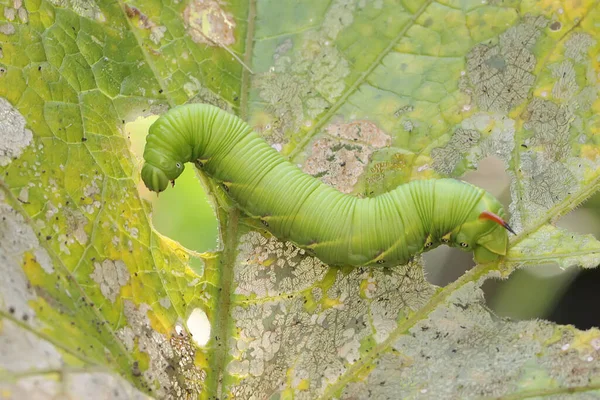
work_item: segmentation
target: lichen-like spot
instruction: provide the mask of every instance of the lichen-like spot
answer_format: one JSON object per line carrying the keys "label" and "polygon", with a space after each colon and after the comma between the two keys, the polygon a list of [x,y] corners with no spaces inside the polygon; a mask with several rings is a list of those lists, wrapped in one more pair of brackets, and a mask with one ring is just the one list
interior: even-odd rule
{"label": "lichen-like spot", "polygon": [[571,61],[567,60],[560,63],[551,65],[550,68],[552,72],[552,76],[557,79],[557,80],[552,90],[552,94],[554,98],[562,100],[571,100],[575,94],[579,91],[579,86],[576,81],[575,70]]}
{"label": "lichen-like spot", "polygon": [[4,10],[4,17],[9,21],[14,21],[16,17],[16,9],[15,9],[11,7],[6,7]]}
{"label": "lichen-like spot", "polygon": [[103,179],[103,175],[94,175],[91,179],[89,184],[83,188],[83,193],[86,198],[89,198],[90,202],[82,207],[89,214],[93,214],[96,210],[100,208],[102,204],[101,199],[101,189],[99,184]]}
{"label": "lichen-like spot", "polygon": [[472,88],[464,90],[473,95],[480,109],[486,111],[507,112],[525,99],[535,80],[533,73],[536,61],[532,49],[541,33],[541,29],[545,27],[547,23],[546,18],[526,16],[523,23],[509,29],[500,35],[498,44],[493,45],[487,44],[476,45],[467,57],[467,76]]}
{"label": "lichen-like spot", "polygon": [[195,365],[195,348],[186,331],[173,332],[169,339],[152,328],[147,313],[152,309],[146,304],[140,304],[138,308],[133,302],[125,299],[123,309],[128,325],[120,329],[116,333],[118,337],[126,343],[136,344],[139,351],[147,354],[147,369],[140,373],[147,382],[157,383],[153,388],[153,393],[160,398],[182,398],[186,396],[197,397],[202,389],[203,383],[206,377],[206,373]]}
{"label": "lichen-like spot", "polygon": [[25,128],[26,122],[24,117],[5,99],[0,97],[0,121],[3,121],[0,125],[0,166],[5,166],[9,164],[13,158],[19,157],[27,146],[32,142],[33,136],[31,131]]}
{"label": "lichen-like spot", "polygon": [[159,298],[159,303],[163,308],[167,309],[171,308],[172,305],[170,300],[168,296],[164,296],[166,297]]}
{"label": "lichen-like spot", "polygon": [[[352,23],[354,19],[354,12],[357,6],[357,2],[354,0],[333,0],[326,14],[322,25],[324,34],[331,39],[335,39],[341,31]],[[361,4],[360,7],[364,8],[365,4]]]}
{"label": "lichen-like spot", "polygon": [[[283,242],[273,238],[267,239],[257,232],[251,232],[240,238],[239,252],[234,273],[236,284],[235,294],[248,295],[255,294],[259,296],[274,296],[306,289],[312,282],[320,280],[328,270],[317,258],[305,256],[305,251],[288,242]],[[269,263],[268,269],[263,265]]]}
{"label": "lichen-like spot", "polygon": [[570,140],[570,121],[573,116],[573,112],[570,107],[558,105],[550,101],[539,98],[535,98],[528,106],[524,128],[534,132],[527,145],[534,146],[542,146],[546,156],[554,160],[559,160],[565,157],[569,154],[571,147]]}
{"label": "lichen-like spot", "polygon": [[189,101],[189,103],[201,103],[210,104],[222,109],[228,112],[232,113],[234,112],[230,103],[225,100],[214,92],[202,86],[198,80],[196,83],[188,84],[188,93],[193,96]]}
{"label": "lichen-like spot", "polygon": [[49,0],[54,6],[67,8],[71,10],[77,14],[83,17],[93,19],[102,22],[106,21],[106,18],[99,7],[94,0]]}
{"label": "lichen-like spot", "polygon": [[22,0],[16,0],[12,2],[13,7],[6,7],[4,10],[4,17],[9,21],[15,21],[17,17],[21,23],[26,24],[29,20],[29,14],[27,10],[24,5]]}
{"label": "lichen-like spot", "polygon": [[[349,271],[331,270],[313,258],[299,253],[292,244],[281,242],[274,238],[262,238],[255,231],[242,236],[235,270],[261,271],[261,275],[236,273],[235,287],[243,286],[243,292],[236,288],[236,294],[246,294],[250,298],[233,306],[232,315],[238,333],[230,349],[232,359],[227,368],[229,373],[237,375],[241,381],[230,388],[230,395],[239,398],[267,398],[282,392],[288,381],[294,398],[316,398],[323,394],[328,385],[337,381],[348,368],[363,356],[363,342],[373,335],[383,341],[396,326],[396,321],[411,310],[420,308],[435,291],[426,281],[419,265],[382,269],[355,268]],[[309,264],[302,263],[305,258]]]}
{"label": "lichen-like spot", "polygon": [[85,230],[85,228],[88,223],[88,219],[78,210],[72,211],[68,209],[65,209],[65,213],[67,222],[67,231],[69,235],[74,237],[79,244],[83,245],[87,244],[89,238]]}
{"label": "lichen-like spot", "polygon": [[565,44],[565,56],[574,60],[577,62],[582,62],[586,61],[588,57],[587,54],[589,48],[595,45],[597,41],[590,35],[586,33],[582,32],[576,32],[569,37]]}
{"label": "lichen-like spot", "polygon": [[479,112],[462,121],[461,126],[456,131],[446,146],[432,150],[433,166],[437,171],[448,175],[453,173],[461,161],[465,159],[467,168],[477,168],[478,162],[489,156],[501,158],[508,169],[514,148],[515,126],[515,121],[501,114]]}
{"label": "lichen-like spot", "polygon": [[185,9],[183,14],[188,33],[195,42],[215,46],[231,45],[235,43],[234,31],[236,24],[232,15],[223,9],[224,2],[217,0],[192,0]]}
{"label": "lichen-like spot", "polygon": [[29,19],[29,14],[26,8],[21,5],[21,7],[17,9],[17,14],[21,23],[25,24],[28,23]]}
{"label": "lichen-like spot", "polygon": [[486,137],[481,139],[478,146],[472,149],[466,157],[469,165],[476,168],[479,160],[483,159],[489,156],[497,157],[503,160],[506,167],[509,167],[515,143],[514,139],[516,130],[516,121],[501,114],[478,113],[467,119],[463,120],[461,125],[465,129],[474,129],[479,131],[481,135]]}
{"label": "lichen-like spot", "polygon": [[96,262],[94,264],[95,270],[90,276],[100,287],[102,294],[113,303],[116,301],[122,287],[128,283],[130,279],[130,274],[124,262],[120,260],[112,261],[114,260],[105,259],[102,263]]}
{"label": "lichen-like spot", "polygon": [[470,150],[474,146],[479,142],[480,134],[477,130],[458,128],[454,133],[446,145],[443,147],[433,149],[431,153],[433,161],[433,166],[435,170],[443,174],[450,175],[454,170],[458,164]]}
{"label": "lichen-like spot", "polygon": [[[374,330],[373,338],[378,343],[383,342],[393,330],[397,328],[397,309],[416,311],[421,308],[434,293],[434,287],[427,282],[424,276],[422,267],[416,261],[396,268],[393,274],[389,274],[383,269],[373,269],[367,279],[368,284],[365,289],[365,294],[371,301],[369,309]],[[389,302],[391,296],[393,301]]]}
{"label": "lichen-like spot", "polygon": [[[578,189],[578,181],[566,164],[551,159],[544,153],[527,150],[521,154],[521,165],[520,172],[521,178],[519,182],[521,186],[517,186],[515,179],[511,179],[511,191],[514,197],[519,199],[518,203],[512,202],[509,208],[511,216],[511,226],[519,232],[525,226],[527,222],[543,218],[547,215],[547,210]],[[527,207],[519,207],[523,204],[527,204]]]}
{"label": "lichen-like spot", "polygon": [[320,30],[307,32],[302,38],[302,47],[294,50],[288,37],[282,41],[273,57],[273,65],[268,72],[257,75],[253,83],[258,88],[260,97],[267,103],[266,109],[273,117],[269,140],[273,142],[284,143],[286,131],[297,131],[315,118],[332,105],[341,95],[346,87],[344,78],[350,74],[349,63],[333,43],[339,33],[353,22],[353,14],[357,6],[355,1],[334,0],[328,9]]}
{"label": "lichen-like spot", "polygon": [[173,350],[173,357],[170,362],[177,367],[171,374],[171,384],[172,384],[168,398],[184,398],[187,396],[197,397],[202,391],[204,382],[206,378],[206,372],[196,365],[196,358],[197,346],[193,343],[191,335],[186,330],[182,329],[171,336],[169,343]]}
{"label": "lichen-like spot", "polygon": [[[599,262],[598,257],[600,250],[600,244],[593,235],[587,235],[575,234],[566,230],[549,225],[545,225],[511,248],[509,258],[518,260],[521,259],[530,259],[529,264],[539,265],[548,262],[556,262],[564,271],[571,267],[584,268],[596,268]],[[556,254],[562,254],[558,258]]]}
{"label": "lichen-like spot", "polygon": [[[420,393],[425,398],[494,398],[509,394],[515,389],[512,382],[521,382],[531,376],[532,369],[538,370],[541,377],[548,370],[539,359],[547,357],[544,343],[552,337],[554,329],[552,324],[542,321],[510,322],[493,317],[485,306],[482,293],[473,283],[469,283],[450,296],[446,303],[440,306],[425,319],[416,324],[408,334],[400,336],[386,352],[379,357],[373,369],[365,380],[347,386],[340,398],[408,398]],[[590,368],[585,374],[586,378],[593,376]]]}
{"label": "lichen-like spot", "polygon": [[11,23],[2,23],[4,24],[0,24],[0,33],[9,36],[7,35],[11,35],[15,34],[16,30],[15,26]]}
{"label": "lichen-like spot", "polygon": [[[285,142],[285,132],[289,130],[296,130],[301,126],[304,120],[303,101],[310,94],[310,86],[306,80],[298,76],[270,72],[256,76],[254,83],[258,89],[260,97],[268,104],[267,109],[275,119],[268,124],[263,133],[264,137],[271,142],[276,142],[280,143]],[[328,103],[324,102],[325,105],[321,109]]]}

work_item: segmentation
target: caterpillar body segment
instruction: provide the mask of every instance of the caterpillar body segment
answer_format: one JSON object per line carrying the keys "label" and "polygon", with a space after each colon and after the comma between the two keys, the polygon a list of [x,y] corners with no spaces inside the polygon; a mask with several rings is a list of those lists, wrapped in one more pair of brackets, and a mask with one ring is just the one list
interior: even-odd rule
{"label": "caterpillar body segment", "polygon": [[216,107],[203,104],[192,104],[174,108],[161,117],[151,126],[144,153],[145,164],[142,169],[142,179],[149,189],[158,192],[162,191],[182,173],[185,163],[201,161],[203,171],[212,178],[227,183],[228,193],[240,209],[250,215],[259,217],[270,232],[277,237],[294,242],[298,246],[312,250],[326,264],[359,266],[404,264],[417,254],[445,244],[474,252],[475,259],[481,263],[493,261],[506,254],[508,242],[507,230],[511,230],[504,220],[504,211],[501,205],[492,195],[480,188],[455,179],[438,179],[414,181],[401,185],[389,192],[370,198],[359,198],[342,193],[303,172],[283,157],[239,118]]}

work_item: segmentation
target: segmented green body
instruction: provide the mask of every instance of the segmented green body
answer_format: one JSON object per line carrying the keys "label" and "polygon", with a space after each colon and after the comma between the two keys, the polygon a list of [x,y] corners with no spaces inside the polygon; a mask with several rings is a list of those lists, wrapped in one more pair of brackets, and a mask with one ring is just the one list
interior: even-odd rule
{"label": "segmented green body", "polygon": [[389,192],[370,198],[360,198],[342,193],[303,172],[295,165],[285,159],[242,120],[218,108],[209,105],[193,104],[172,109],[153,124],[148,135],[144,154],[145,164],[142,173],[143,180],[151,190],[161,191],[182,172],[184,162],[201,162],[203,171],[211,177],[224,183],[231,197],[245,213],[261,219],[268,230],[278,238],[291,241],[301,247],[312,250],[326,264],[341,265],[403,264],[419,253],[433,248],[442,243],[477,251],[479,247],[482,261],[489,261],[506,253],[507,235],[504,229],[491,221],[479,218],[482,211],[488,210],[503,216],[502,207],[493,196],[478,187],[452,179],[422,180],[404,184]]}

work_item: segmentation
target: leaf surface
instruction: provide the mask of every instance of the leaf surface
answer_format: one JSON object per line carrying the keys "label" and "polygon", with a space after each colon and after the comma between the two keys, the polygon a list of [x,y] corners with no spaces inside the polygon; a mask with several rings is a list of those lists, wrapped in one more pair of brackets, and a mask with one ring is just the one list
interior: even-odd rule
{"label": "leaf surface", "polygon": [[[600,261],[598,239],[554,227],[555,222],[591,196],[599,188],[598,100],[599,2],[511,1],[336,0],[306,4],[280,0],[91,2],[74,0],[0,2],[0,163],[1,169],[0,236],[0,389],[14,397],[67,394],[75,397],[260,398],[473,398],[485,396],[515,398],[570,394],[598,396],[600,333],[535,320],[515,322],[497,318],[486,309],[480,286],[486,279],[509,275],[515,268],[547,262],[594,268]],[[461,176],[490,155],[502,160],[510,179],[512,240],[508,256],[498,263],[476,266],[449,286],[438,288],[424,279],[421,259],[392,269],[330,268],[291,244],[275,239],[231,206],[220,186],[200,175],[200,180],[211,194],[219,218],[222,250],[197,255],[152,229],[149,205],[138,195],[139,161],[133,156],[122,126],[140,115],[163,112],[171,106],[198,101],[215,104],[241,116],[287,157],[342,192],[365,196],[382,193],[412,179]]]}

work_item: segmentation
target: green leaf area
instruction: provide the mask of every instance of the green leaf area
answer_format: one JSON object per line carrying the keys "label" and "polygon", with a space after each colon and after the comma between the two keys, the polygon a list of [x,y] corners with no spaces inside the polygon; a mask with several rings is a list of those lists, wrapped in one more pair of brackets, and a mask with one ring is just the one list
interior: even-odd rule
{"label": "green leaf area", "polygon": [[[487,310],[480,286],[489,277],[505,277],[521,266],[551,262],[567,266],[595,267],[600,261],[599,241],[555,226],[555,222],[591,196],[599,188],[600,140],[600,6],[597,1],[425,0],[188,0],[184,1],[0,0],[0,396],[12,398],[225,398],[258,399],[453,398],[563,396],[600,397],[600,330],[583,331],[538,320],[516,322],[496,317]],[[232,207],[221,189],[203,175],[199,178],[211,195],[220,224],[220,250],[198,254],[155,232],[150,222],[151,205],[140,197],[139,159],[132,154],[124,125],[140,116],[154,114],[187,102],[210,102],[241,116],[287,157],[340,191],[365,196],[381,193],[413,179],[462,176],[490,156],[503,162],[509,182],[511,224],[518,234],[512,237],[509,254],[498,263],[477,266],[443,289],[425,281],[421,261],[389,269],[332,268],[265,233]]]}

